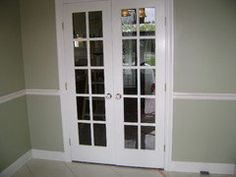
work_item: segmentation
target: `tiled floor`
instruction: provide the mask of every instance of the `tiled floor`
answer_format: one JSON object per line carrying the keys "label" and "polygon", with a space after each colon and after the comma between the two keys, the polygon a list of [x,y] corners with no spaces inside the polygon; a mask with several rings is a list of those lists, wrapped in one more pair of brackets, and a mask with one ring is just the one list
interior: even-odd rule
{"label": "tiled floor", "polygon": [[[166,172],[158,171],[160,170],[150,169],[132,168],[101,165],[90,164],[80,163],[68,163],[55,161],[42,160],[34,159],[29,161],[29,162],[13,175],[13,177],[200,177],[200,174],[188,173]],[[234,177],[229,175],[210,175],[210,177]]]}

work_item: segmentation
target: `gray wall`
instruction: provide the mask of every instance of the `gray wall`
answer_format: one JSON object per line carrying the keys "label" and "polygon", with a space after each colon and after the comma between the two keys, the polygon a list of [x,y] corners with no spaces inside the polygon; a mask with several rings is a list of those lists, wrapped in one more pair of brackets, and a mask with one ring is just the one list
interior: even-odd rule
{"label": "gray wall", "polygon": [[[174,68],[174,91],[192,93],[196,92],[205,93],[236,93],[236,0],[174,0],[175,9],[174,16],[175,25]],[[173,153],[173,160],[180,161],[212,162],[225,163],[236,163],[236,101],[220,101],[174,100]]]}
{"label": "gray wall", "polygon": [[[26,89],[59,89],[58,78],[58,69],[57,56],[55,14],[54,0],[20,0],[21,10],[22,41],[23,47],[23,54],[25,71]],[[28,114],[31,135],[32,149],[38,149],[56,151],[63,151],[62,121],[60,110],[60,98],[57,96],[42,96],[36,95],[34,96],[27,96]]]}
{"label": "gray wall", "polygon": [[[24,89],[25,82],[24,81],[24,70],[23,66],[22,53],[20,23],[20,16],[19,5],[18,0],[1,0],[0,3],[0,96],[17,91]],[[28,124],[26,104],[26,97],[22,97],[0,104],[0,172],[11,164],[24,153],[31,149],[30,144],[29,126]]]}

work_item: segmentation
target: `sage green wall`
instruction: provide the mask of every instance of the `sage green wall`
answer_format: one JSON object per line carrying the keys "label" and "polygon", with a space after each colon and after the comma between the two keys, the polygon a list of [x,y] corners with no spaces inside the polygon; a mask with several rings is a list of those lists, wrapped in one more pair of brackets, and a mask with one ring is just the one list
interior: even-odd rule
{"label": "sage green wall", "polygon": [[[236,23],[236,0],[174,0],[174,7],[175,39],[174,48],[174,92],[227,93],[236,93]],[[208,162],[225,163],[236,163],[236,101],[222,101],[216,100],[212,101],[200,100],[175,100],[173,118],[174,122],[173,127],[173,152],[172,156],[173,160],[178,161]]]}
{"label": "sage green wall", "polygon": [[0,104],[0,172],[6,168],[16,160],[23,154],[31,149],[30,141],[29,128],[27,116],[26,99],[25,97],[22,97]]}
{"label": "sage green wall", "polygon": [[0,96],[14,92],[19,90],[24,89],[24,72],[22,56],[21,36],[20,23],[20,18],[19,5],[18,0],[1,0],[0,3]]}
{"label": "sage green wall", "polygon": [[56,43],[55,13],[54,0],[20,0],[21,10],[22,42],[23,40],[23,55],[24,61],[25,71],[26,89],[58,89],[58,77]]}
{"label": "sage green wall", "polygon": [[174,0],[174,20],[175,26],[174,73],[174,90],[180,92],[215,92],[236,93],[236,46],[236,0]]}
{"label": "sage green wall", "polygon": [[64,151],[63,142],[62,128],[61,124],[60,103],[60,98],[56,96],[32,96],[28,95],[27,98],[28,112],[30,129],[31,143],[33,149],[39,149],[53,151]]}
{"label": "sage green wall", "polygon": [[[15,92],[25,88],[24,75],[23,61],[22,54],[21,35],[20,18],[20,8],[18,0],[1,0],[0,3],[0,96]],[[0,172],[6,168],[16,160],[24,153],[31,149],[30,141],[28,120],[27,116],[26,99],[25,97],[22,97],[0,104]]]}
{"label": "sage green wall", "polygon": [[174,100],[174,111],[173,144],[173,160],[180,161],[206,162],[219,163],[236,163],[236,101],[221,101],[179,100]]}
{"label": "sage green wall", "polygon": [[[23,45],[23,54],[25,70],[26,89],[59,89],[58,78],[58,71],[57,54],[56,37],[55,14],[54,0],[20,0],[21,10],[22,37]],[[28,113],[32,148],[37,149],[55,151],[63,151],[62,120],[61,118],[60,103],[59,97],[53,96],[41,96],[27,96]]]}

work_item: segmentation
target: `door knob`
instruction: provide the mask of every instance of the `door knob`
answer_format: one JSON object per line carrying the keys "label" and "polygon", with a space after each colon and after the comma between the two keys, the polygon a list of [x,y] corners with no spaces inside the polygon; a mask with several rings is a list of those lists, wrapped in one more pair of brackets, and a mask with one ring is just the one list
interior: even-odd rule
{"label": "door knob", "polygon": [[120,93],[117,93],[115,97],[117,100],[120,100],[122,96]]}
{"label": "door knob", "polygon": [[108,94],[104,97],[107,99],[111,99],[112,98],[112,94],[110,93],[106,93]]}

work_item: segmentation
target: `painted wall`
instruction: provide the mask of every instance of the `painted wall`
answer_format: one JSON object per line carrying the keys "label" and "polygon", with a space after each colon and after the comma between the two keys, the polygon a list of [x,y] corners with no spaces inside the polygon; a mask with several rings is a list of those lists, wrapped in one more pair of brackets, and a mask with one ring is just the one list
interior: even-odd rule
{"label": "painted wall", "polygon": [[234,0],[174,0],[175,9],[175,19],[174,17],[175,25],[175,47],[174,54],[175,52],[174,75],[174,90],[180,92],[211,92],[236,93],[236,78],[235,80],[236,72],[236,58],[235,60],[236,52],[236,1]]}
{"label": "painted wall", "polygon": [[[26,89],[59,89],[58,76],[57,50],[56,41],[55,12],[54,0],[20,0],[21,10],[22,42],[23,46],[23,54],[25,71]],[[32,147],[34,149],[57,151],[63,151],[62,123],[60,108],[60,98],[56,96],[41,96],[27,96],[28,114],[30,128]]]}
{"label": "painted wall", "polygon": [[[24,79],[24,72],[22,54],[21,38],[20,23],[20,15],[19,4],[18,0],[1,0],[0,3],[0,96],[2,96],[23,89],[25,84]],[[24,153],[31,149],[30,141],[29,128],[27,116],[26,99],[25,97],[22,97],[6,102],[0,104],[0,172],[11,164]]]}
{"label": "painted wall", "polygon": [[58,89],[58,81],[57,58],[56,48],[55,17],[55,13],[54,0],[20,0],[21,10],[22,42],[23,40],[23,56],[24,60],[25,72],[26,88],[31,89]]}
{"label": "painted wall", "polygon": [[236,101],[213,101],[191,100],[175,100],[174,105],[174,116],[173,147],[173,160],[180,161],[208,162],[217,163],[236,163],[236,131],[235,127],[236,123]]}
{"label": "painted wall", "polygon": [[[179,92],[196,93],[194,92],[205,93],[236,93],[236,0],[175,0],[174,5],[175,15],[174,20],[175,24],[174,71],[174,91]],[[236,163],[236,101],[213,101],[181,100],[174,100],[174,107],[173,148],[173,160],[180,161],[208,162],[227,163]]]}
{"label": "painted wall", "polygon": [[17,0],[10,0],[12,1],[5,0],[1,0],[0,3],[0,96],[14,92],[19,90],[24,89],[24,71],[22,57],[21,35],[20,24],[20,19],[19,4]]}
{"label": "painted wall", "polygon": [[22,155],[31,149],[30,141],[29,128],[27,116],[26,102],[26,98],[24,96],[20,98],[4,103],[0,104],[0,172],[11,164],[16,160]]}
{"label": "painted wall", "polygon": [[33,149],[40,149],[54,151],[64,151],[63,147],[62,128],[61,124],[60,103],[60,98],[56,96],[38,96],[28,95],[27,98],[28,112],[30,129],[31,143]]}

